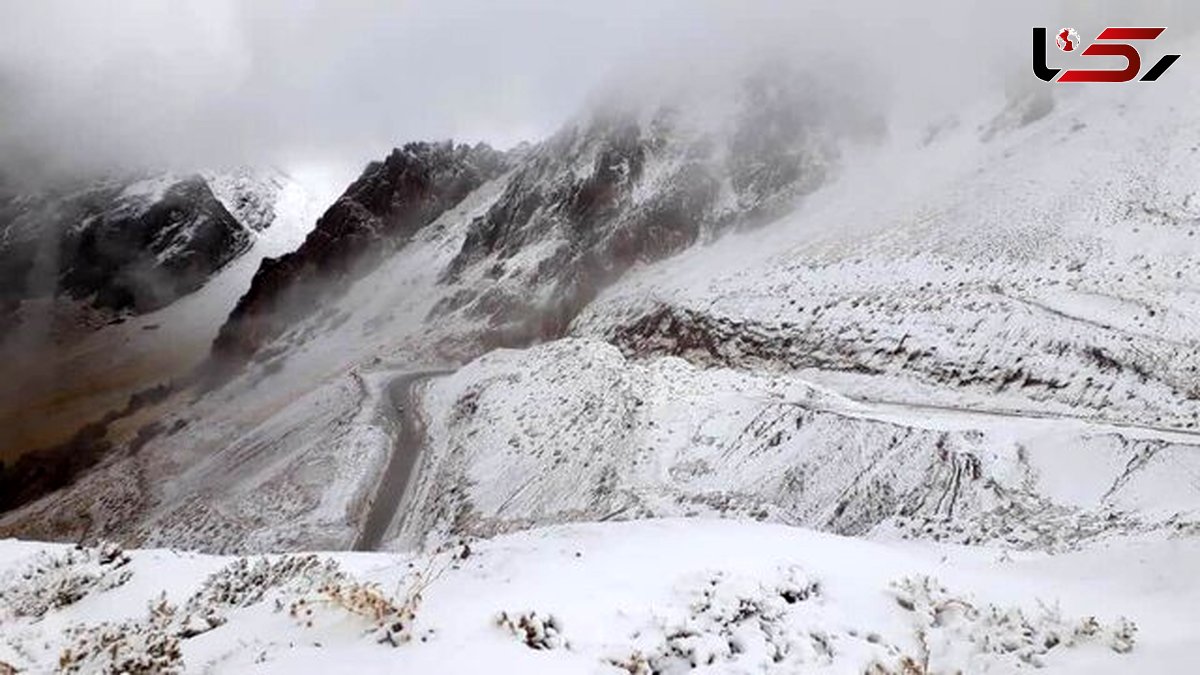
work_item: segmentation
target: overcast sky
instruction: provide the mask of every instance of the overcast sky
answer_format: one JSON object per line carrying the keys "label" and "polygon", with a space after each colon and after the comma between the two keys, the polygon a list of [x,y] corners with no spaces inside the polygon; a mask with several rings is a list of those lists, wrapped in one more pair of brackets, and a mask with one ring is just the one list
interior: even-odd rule
{"label": "overcast sky", "polygon": [[[1052,15],[1044,2],[830,2],[727,0],[441,0],[433,1],[377,0],[0,0],[0,162],[101,167],[111,163],[217,165],[247,162],[356,167],[406,140],[451,137],[503,146],[543,137],[574,112],[603,84],[637,70],[672,65],[674,77],[704,77],[698,64],[766,45],[817,46],[868,62],[892,95],[937,97],[956,79],[965,87],[983,73],[1026,69],[1030,26],[1064,20],[1098,4],[1068,0]],[[1145,3],[1099,3],[1127,11]],[[944,79],[930,78],[933,67],[942,69]]]}

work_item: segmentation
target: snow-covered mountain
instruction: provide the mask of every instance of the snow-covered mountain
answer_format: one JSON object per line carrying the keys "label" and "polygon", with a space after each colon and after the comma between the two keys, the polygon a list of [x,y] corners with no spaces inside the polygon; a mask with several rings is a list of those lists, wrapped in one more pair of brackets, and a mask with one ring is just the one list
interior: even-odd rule
{"label": "snow-covered mountain", "polygon": [[[496,646],[498,660],[534,667],[666,672],[704,665],[755,668],[765,653],[782,673],[815,662],[839,672],[1009,671],[1041,662],[1085,673],[1178,665],[1199,645],[1175,579],[1150,599],[1134,591],[1190,562],[1200,523],[1200,243],[1196,193],[1200,121],[1181,113],[1198,102],[1197,75],[1183,70],[1153,87],[1012,91],[915,120],[825,88],[799,70],[775,68],[717,88],[595,107],[541,143],[504,153],[482,146],[415,142],[370,165],[295,249],[266,258],[217,304],[230,313],[223,325],[204,312],[212,353],[203,376],[141,397],[89,433],[99,462],[68,486],[0,516],[0,534],[40,539],[111,539],[128,546],[194,548],[221,554],[378,548],[429,556],[446,546],[512,552],[452,563],[465,586],[599,576],[578,597],[603,595],[623,573],[656,599],[691,572],[688,554],[717,578],[665,618],[625,598],[601,607],[511,607],[504,587],[454,599],[456,584],[433,582],[446,603],[400,628],[429,642],[399,658],[446,658],[467,640],[500,641],[492,628],[443,629],[453,616],[503,612],[529,647],[575,646],[534,660],[520,643]],[[176,645],[190,664],[262,658],[262,669],[286,668],[311,654],[301,643],[347,640],[351,661],[378,648],[334,610],[379,598],[338,576],[331,592],[308,561],[280,608],[317,589],[321,626],[292,638],[259,595],[238,612],[173,595],[188,612],[151,614],[135,630]],[[801,578],[824,584],[832,595],[792,612],[765,596]],[[627,551],[631,560],[563,571],[562,552],[587,544]],[[391,585],[407,558],[343,555],[337,559]],[[1139,625],[1136,648],[1126,619],[1089,620],[1100,588]],[[193,587],[221,561],[193,557],[177,567]],[[913,577],[937,570],[980,600]],[[261,201],[224,196],[231,213],[263,213]],[[148,552],[134,558],[173,575],[169,554]],[[854,556],[880,561],[880,571],[836,569]],[[1072,607],[1029,620],[1035,598]],[[234,625],[263,636],[235,649]],[[55,620],[100,620],[82,605]],[[551,526],[671,517],[658,523]],[[530,609],[566,618],[561,624],[519,614]],[[231,627],[188,628],[217,614]],[[727,617],[727,603],[758,609]],[[164,316],[161,331],[189,320]],[[793,564],[815,576],[778,571]],[[49,657],[17,653],[24,664]]]}
{"label": "snow-covered mountain", "polygon": [[[1161,492],[1163,506],[1119,507],[1121,489],[1160,463],[1188,463],[1200,408],[1191,322],[1197,257],[1190,207],[1190,126],[1157,110],[1181,96],[1178,86],[1129,94],[1011,95],[968,105],[935,124],[901,125],[853,105],[840,109],[799,74],[775,71],[770,80],[748,78],[714,109],[660,102],[628,110],[603,105],[543,143],[506,154],[451,144],[412,144],[366,170],[294,253],[264,262],[218,338],[214,355],[245,365],[231,381],[200,397],[170,397],[153,413],[166,419],[135,456],[116,460],[67,492],[5,519],[27,533],[64,534],[53,515],[96,491],[134,490],[118,517],[95,511],[98,532],[135,542],[199,545],[217,550],[346,545],[353,540],[390,447],[373,403],[393,373],[473,359],[494,346],[574,336],[570,341],[482,360],[447,378],[420,385],[430,439],[408,535],[427,535],[438,514],[460,514],[441,524],[454,534],[621,514],[670,515],[728,510],[856,534],[949,517],[966,538],[1001,539],[1023,513],[1121,523],[1127,529],[1192,528],[1192,488]],[[1087,500],[1054,492],[1039,453],[1057,454],[1060,445],[1110,458],[1092,467]],[[721,475],[719,460],[741,469],[764,442],[772,454],[759,475]],[[999,522],[965,528],[954,513],[988,513]],[[1037,534],[1042,543],[1081,540],[1097,531]],[[170,487],[146,487],[142,473],[174,477]],[[745,418],[710,401],[743,400]],[[842,458],[836,478],[808,475],[834,469],[825,456]],[[696,399],[677,414],[671,400]]]}
{"label": "snow-covered mountain", "polygon": [[[213,276],[252,247],[256,233],[265,233],[276,221],[275,203],[290,180],[275,171],[242,170],[186,175],[172,173],[106,178],[85,182],[76,181],[35,191],[0,196],[0,271],[3,275],[7,332],[16,330],[22,304],[67,297],[113,316],[122,313],[142,314],[157,310],[202,287]],[[35,308],[26,308],[24,314],[34,314]]]}
{"label": "snow-covered mountain", "polygon": [[155,310],[200,287],[211,275],[250,247],[250,233],[226,209],[202,178],[165,175],[136,180],[105,180],[89,185],[7,198],[0,216],[0,234],[6,313],[14,312],[22,301],[65,295],[102,310],[144,312]]}
{"label": "snow-covered mountain", "polygon": [[301,249],[264,267],[224,329],[215,350],[218,357],[246,357],[318,307],[336,311],[347,278],[355,278],[386,254],[432,223],[450,227],[454,207],[490,180],[505,172],[488,204],[471,218],[454,258],[439,273],[439,287],[453,289],[430,310],[429,323],[474,324],[477,344],[464,347],[467,357],[495,344],[519,344],[561,336],[572,318],[603,289],[636,264],[656,261],[735,228],[761,224],[795,207],[800,198],[818,189],[836,173],[842,142],[869,140],[881,134],[882,120],[863,105],[839,100],[837,94],[795,69],[772,66],[717,90],[673,92],[647,102],[603,104],[572,121],[545,142],[500,154],[485,146],[413,143],[368,168],[321,220]]}
{"label": "snow-covered mountain", "polygon": [[447,143],[413,143],[395,151],[384,161],[371,164],[357,181],[328,209],[298,248],[282,256],[264,261],[215,342],[213,351],[218,359],[240,360],[253,354],[295,322],[322,308],[332,308],[346,288],[414,235],[485,182],[500,174],[506,168],[506,157],[483,144],[472,147]]}
{"label": "snow-covered mountain", "polygon": [[[168,174],[121,183],[114,178],[65,195],[18,195],[9,204],[11,242],[44,228],[41,244],[53,243],[59,227],[66,231],[57,250],[75,253],[59,255],[57,296],[23,300],[3,343],[7,376],[0,385],[0,459],[9,464],[0,474],[1,501],[8,507],[67,483],[113,447],[102,431],[123,410],[132,410],[170,390],[170,382],[184,378],[206,358],[208,347],[262,259],[294,248],[310,228],[317,207],[304,187],[275,170],[241,170],[183,177]],[[71,294],[94,304],[150,282],[137,271],[152,260],[160,276],[184,269],[184,275],[162,288],[193,289],[158,307],[168,299],[154,280],[155,305],[97,308],[72,299]],[[114,237],[128,237],[124,229],[144,226],[153,243],[113,249]],[[214,231],[225,233],[236,248],[209,248]],[[17,270],[29,260],[20,257],[18,243],[4,249]],[[88,277],[78,269],[105,266],[108,275]],[[97,214],[79,219],[86,208]],[[153,247],[168,240],[158,255]]]}

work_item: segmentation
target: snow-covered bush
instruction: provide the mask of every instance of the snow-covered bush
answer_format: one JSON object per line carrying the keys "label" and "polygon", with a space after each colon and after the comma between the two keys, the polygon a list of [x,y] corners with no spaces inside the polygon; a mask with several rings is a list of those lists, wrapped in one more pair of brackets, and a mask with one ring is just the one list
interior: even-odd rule
{"label": "snow-covered bush", "polygon": [[[224,621],[219,612],[223,608],[245,607],[264,601],[270,591],[277,589],[284,595],[293,597],[288,613],[303,626],[312,627],[316,611],[322,609],[337,609],[366,620],[370,624],[366,631],[380,642],[396,646],[410,639],[412,626],[423,586],[420,578],[414,581],[407,594],[398,599],[384,593],[378,585],[358,581],[340,569],[336,562],[313,555],[291,555],[275,558],[239,559],[209,577],[201,588],[185,605],[192,617],[200,617],[198,628],[203,632],[206,623],[214,627]],[[284,600],[276,596],[277,607],[281,607]]]}
{"label": "snow-covered bush", "polygon": [[368,621],[366,632],[379,643],[398,646],[412,639],[412,631],[420,603],[427,588],[445,573],[455,560],[464,558],[470,550],[463,545],[461,552],[453,555],[441,555],[447,551],[440,551],[429,557],[422,568],[412,570],[400,582],[395,593],[387,595],[378,584],[361,582],[341,572],[329,576],[326,581],[308,593],[297,598],[291,605],[290,614],[310,628],[317,617],[315,610],[322,607],[335,609]]}
{"label": "snow-covered bush", "polygon": [[30,563],[21,570],[0,580],[0,604],[5,606],[16,616],[40,618],[48,611],[73,604],[92,592],[102,592],[125,584],[133,574],[126,566],[130,560],[121,548],[105,541],[94,547],[78,547],[54,552],[40,551]]}
{"label": "snow-covered bush", "polygon": [[911,613],[920,653],[910,659],[921,667],[919,672],[1010,670],[1024,664],[1041,667],[1046,656],[1053,651],[1091,642],[1107,643],[1115,652],[1125,653],[1133,649],[1136,625],[1122,617],[1111,627],[1105,627],[1093,617],[1066,620],[1057,607],[1042,606],[1036,615],[1028,614],[1020,608],[973,603],[967,598],[953,595],[932,578],[921,576],[901,580],[894,584],[898,606]]}
{"label": "snow-covered bush", "polygon": [[182,642],[227,624],[226,612],[274,600],[277,610],[290,598],[290,613],[304,625],[312,626],[315,609],[334,609],[365,620],[365,633],[394,646],[408,641],[422,590],[433,577],[421,572],[397,601],[384,593],[377,585],[360,582],[344,572],[336,562],[313,555],[291,555],[272,558],[237,559],[209,576],[180,608],[166,601],[165,595],[151,604],[146,618],[125,621],[73,626],[67,631],[68,642],[60,656],[60,668],[67,672],[130,673],[172,673],[184,670],[180,646]]}
{"label": "snow-covered bush", "polygon": [[833,655],[832,639],[826,632],[809,628],[796,619],[803,605],[821,596],[820,585],[798,568],[792,566],[779,569],[773,577],[765,581],[756,577],[740,577],[721,572],[712,573],[686,589],[687,604],[683,611],[657,618],[655,628],[643,632],[642,639],[652,634],[657,637],[640,645],[630,655],[608,659],[608,663],[636,675],[647,673],[672,673],[707,667],[715,667],[776,672],[793,672],[802,665],[831,664]]}
{"label": "snow-covered bush", "polygon": [[561,622],[553,615],[539,616],[535,610],[514,615],[502,611],[496,618],[497,625],[509,631],[531,649],[540,650],[554,649],[569,646],[562,634]]}
{"label": "snow-covered bush", "polygon": [[270,590],[286,585],[298,584],[300,592],[304,592],[333,580],[343,579],[345,575],[335,561],[310,555],[288,555],[271,558],[239,558],[208,577],[201,587],[188,601],[184,607],[189,610],[226,607],[231,608],[248,606],[260,602]]}
{"label": "snow-covered bush", "polygon": [[165,596],[149,604],[148,619],[74,626],[68,629],[67,636],[70,641],[59,656],[59,670],[69,673],[101,673],[105,675],[166,675],[183,672],[183,664],[177,625],[177,608],[166,601]]}
{"label": "snow-covered bush", "polygon": [[411,639],[411,632],[420,598],[420,593],[411,593],[402,598],[397,599],[385,594],[377,584],[365,583],[344,577],[327,581],[313,593],[294,600],[289,610],[290,615],[306,626],[312,627],[314,612],[319,607],[335,608],[364,619],[370,624],[367,632],[375,637],[378,642],[397,646]]}

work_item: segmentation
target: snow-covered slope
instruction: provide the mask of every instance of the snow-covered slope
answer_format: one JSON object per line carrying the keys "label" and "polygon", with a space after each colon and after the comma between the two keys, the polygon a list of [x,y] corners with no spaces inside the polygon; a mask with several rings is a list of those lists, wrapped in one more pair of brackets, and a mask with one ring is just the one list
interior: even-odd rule
{"label": "snow-covered slope", "polygon": [[246,365],[240,376],[220,389],[201,395],[189,390],[120,421],[115,428],[129,439],[147,428],[137,453],[115,452],[68,489],[0,518],[0,531],[28,537],[74,537],[86,527],[96,535],[219,551],[299,549],[306,547],[347,548],[356,540],[368,497],[390,449],[389,430],[379,414],[381,380],[416,363],[442,363],[439,351],[447,334],[455,335],[455,325],[425,326],[421,321],[439,297],[433,292],[439,271],[453,258],[466,221],[495,198],[500,182],[493,181],[416,235],[411,243],[349,289],[341,302],[292,327]]}
{"label": "snow-covered slope", "polygon": [[264,259],[214,343],[214,362],[234,370],[292,327],[322,310],[334,312],[349,286],[413,240],[414,235],[453,209],[480,187],[506,170],[507,157],[482,143],[475,146],[446,143],[411,143],[392,152],[384,161],[370,163],[359,178],[327,209],[297,249],[279,257]]}
{"label": "snow-covered slope", "polygon": [[[263,256],[281,254],[295,247],[308,231],[319,208],[300,185],[275,171],[242,172],[222,182],[212,175],[215,196],[229,212],[241,215],[251,192],[260,203],[271,203],[272,222],[259,232],[247,226],[248,249],[212,275],[202,287],[155,311],[124,317],[121,321],[86,330],[76,329],[61,336],[43,335],[8,346],[17,353],[0,388],[0,458],[13,459],[15,454],[51,447],[68,440],[81,427],[125,406],[131,395],[182,377],[203,362],[220,325],[249,284],[250,278]],[[133,437],[134,428],[123,428],[114,426],[112,437],[118,444]]]}
{"label": "snow-covered slope", "polygon": [[13,332],[9,322],[23,317],[27,323],[36,319],[36,302],[68,297],[100,311],[143,313],[156,310],[202,286],[208,278],[250,247],[251,233],[225,207],[202,177],[162,174],[149,177],[114,178],[6,198],[0,205],[0,270],[4,283],[5,334]]}
{"label": "snow-covered slope", "polygon": [[841,180],[813,196],[804,208],[770,227],[692,251],[617,284],[575,322],[573,333],[605,337],[633,354],[676,354],[704,363],[792,369],[861,397],[1030,413],[1048,413],[1191,430],[1200,428],[1200,346],[1195,330],[1200,282],[1200,213],[1196,209],[1196,168],[1200,123],[1178,113],[1194,95],[1176,81],[1169,87],[1108,92],[1093,90],[1063,93],[1048,116],[985,141],[979,136],[997,105],[961,112],[958,125],[925,146],[918,130],[852,162]]}
{"label": "snow-covered slope", "polygon": [[[6,577],[0,661],[37,669],[58,661],[90,671],[121,655],[154,649],[154,664],[225,670],[381,669],[675,672],[689,669],[859,672],[1007,672],[1043,664],[1065,672],[1163,672],[1189,665],[1200,642],[1189,570],[1199,561],[1200,507],[1200,119],[1200,74],[1180,68],[1155,86],[1017,91],[916,121],[884,111],[821,107],[821,89],[767,80],[705,107],[604,108],[573,121],[546,142],[507,153],[449,143],[412,143],[367,168],[290,256],[313,217],[286,181],[213,180],[214,192],[232,214],[277,220],[246,254],[195,294],[87,338],[55,363],[87,387],[90,410],[118,409],[136,386],[192,370],[217,335],[214,376],[145,394],[87,436],[99,463],[62,489],[0,516],[0,535],[204,550],[222,554],[347,549],[376,541],[394,553],[325,555],[251,562],[167,552],[77,553],[48,572]],[[41,544],[0,543],[10,569]]]}
{"label": "snow-covered slope", "polygon": [[[507,155],[504,173],[470,171],[474,149],[450,145],[409,147],[370,167],[337,208],[357,217],[334,219],[387,253],[303,311],[258,332],[252,312],[231,322],[241,370],[211,390],[184,390],[120,422],[118,449],[74,486],[0,518],[0,533],[45,537],[106,536],[133,545],[196,547],[226,553],[351,547],[359,539],[392,453],[402,452],[389,384],[415,371],[467,361],[461,371],[417,385],[414,404],[425,442],[411,488],[386,537],[395,548],[562,522],[692,514],[770,520],[887,541],[904,537],[1049,551],[1093,550],[1123,536],[1189,539],[1197,532],[1198,344],[1200,258],[1195,191],[1200,122],[1176,113],[1197,103],[1196,75],[1182,71],[1161,86],[1077,90],[972,101],[940,120],[887,119],[886,132],[858,119],[848,129],[830,112],[769,123],[784,135],[740,160],[732,153],[746,107],[665,125],[654,115],[584,117],[545,143]],[[549,344],[484,354],[495,345],[525,346],[535,337]],[[296,268],[319,279],[322,265],[310,260]],[[398,239],[373,236],[400,222]]]}
{"label": "snow-covered slope", "polygon": [[1014,547],[1061,551],[1097,539],[1153,530],[1172,536],[1200,533],[1200,434],[1175,433],[1054,418],[1027,418],[855,401],[791,375],[718,368],[700,369],[674,357],[628,361],[612,345],[570,338],[529,350],[494,352],[429,385],[423,398],[430,442],[400,533],[407,542],[431,536],[485,535],[547,522],[683,515],[732,516],[789,523],[852,535],[924,538],[970,544],[994,542]]}
{"label": "snow-covered slope", "polygon": [[803,208],[769,226],[722,239],[625,276],[586,308],[570,330],[587,341],[560,341],[530,350],[490,354],[428,388],[428,452],[411,513],[400,526],[407,542],[435,533],[489,533],[545,522],[716,512],[803,524],[851,534],[892,534],[1053,549],[1138,530],[1196,533],[1200,490],[1195,463],[1200,392],[1196,291],[1200,286],[1200,242],[1192,207],[1200,125],[1163,112],[1181,104],[1182,83],[1175,88],[1114,95],[1092,91],[1069,94],[1021,126],[1011,110],[1029,100],[987,101],[964,111],[932,137],[923,127],[896,128],[889,142],[845,159],[839,180],[808,197]]}
{"label": "snow-covered slope", "polygon": [[1098,552],[1052,556],[953,546],[884,545],[785,526],[695,519],[596,524],[548,528],[416,554],[338,554],[222,558],[160,550],[85,549],[0,541],[0,663],[36,672],[61,667],[70,672],[201,672],[678,673],[682,672],[1007,673],[1044,667],[1055,673],[1177,672],[1189,667],[1200,644],[1196,586],[1188,575],[1200,558],[1195,541],[1120,543]]}

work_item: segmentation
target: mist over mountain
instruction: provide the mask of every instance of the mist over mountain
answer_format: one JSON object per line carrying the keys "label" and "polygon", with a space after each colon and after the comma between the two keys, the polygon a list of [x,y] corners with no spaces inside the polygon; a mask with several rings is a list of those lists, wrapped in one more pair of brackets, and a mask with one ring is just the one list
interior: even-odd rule
{"label": "mist over mountain", "polygon": [[[834,54],[872,74],[893,99],[947,101],[1025,67],[1026,46],[1018,40],[985,38],[978,28],[1023,37],[1031,14],[1049,21],[1043,2],[972,8],[950,2],[908,7],[863,3],[811,6],[800,3],[749,2],[565,3],[526,0],[500,5],[469,0],[433,5],[354,2],[336,7],[278,2],[186,2],[167,7],[141,0],[104,8],[64,0],[6,5],[0,30],[1,156],[53,172],[109,169],[113,164],[200,167],[324,160],[361,165],[385,148],[413,140],[454,138],[466,142],[486,141],[502,149],[549,134],[605,83],[627,83],[640,72],[651,88],[697,77],[762,52],[787,51],[807,57]],[[953,89],[927,76],[936,71]]]}

